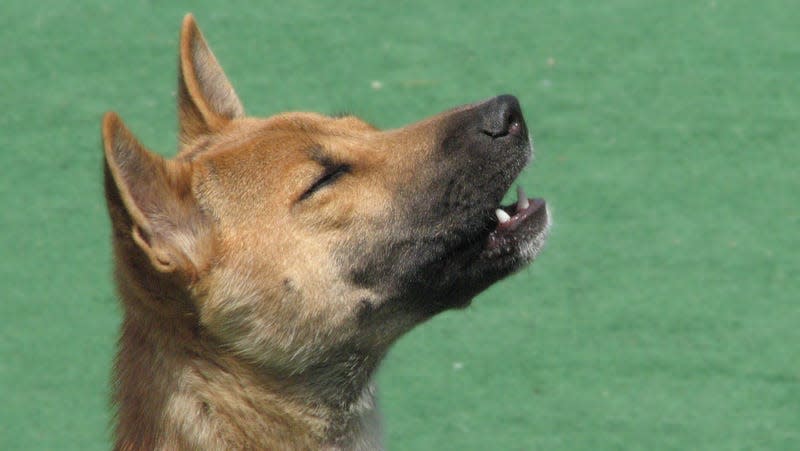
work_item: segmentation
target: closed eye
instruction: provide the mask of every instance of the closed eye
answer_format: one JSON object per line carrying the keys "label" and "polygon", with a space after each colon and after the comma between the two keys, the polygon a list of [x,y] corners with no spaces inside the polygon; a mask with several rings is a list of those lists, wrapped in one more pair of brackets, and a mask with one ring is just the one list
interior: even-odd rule
{"label": "closed eye", "polygon": [[350,172],[350,166],[346,164],[340,164],[332,163],[325,165],[325,172],[300,196],[299,201],[303,201],[313,195],[317,191],[333,183],[342,176]]}

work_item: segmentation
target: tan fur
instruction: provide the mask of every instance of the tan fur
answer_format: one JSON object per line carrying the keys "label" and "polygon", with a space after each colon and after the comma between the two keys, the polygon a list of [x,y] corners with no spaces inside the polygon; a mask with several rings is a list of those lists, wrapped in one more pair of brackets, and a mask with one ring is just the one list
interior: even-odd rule
{"label": "tan fur", "polygon": [[[181,152],[169,161],[144,148],[112,112],[103,121],[107,202],[112,220],[117,286],[124,310],[115,374],[116,450],[270,449],[374,449],[380,446],[372,376],[385,351],[398,337],[426,317],[375,303],[374,322],[359,321],[357,311],[383,294],[343,276],[356,240],[374,241],[413,232],[392,226],[409,211],[397,201],[425,188],[423,182],[439,177],[432,155],[454,110],[402,129],[381,131],[354,117],[334,118],[312,113],[288,113],[265,119],[249,118],[190,14],[186,16],[181,33],[178,102]],[[302,195],[323,171],[320,159],[346,162],[350,167],[347,177],[303,200]]]}

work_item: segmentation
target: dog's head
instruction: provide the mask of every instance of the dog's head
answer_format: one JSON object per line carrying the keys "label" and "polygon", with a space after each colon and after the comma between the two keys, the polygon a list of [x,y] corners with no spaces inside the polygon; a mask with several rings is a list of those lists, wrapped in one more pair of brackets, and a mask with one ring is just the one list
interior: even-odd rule
{"label": "dog's head", "polygon": [[238,98],[190,15],[186,17],[181,34],[178,102],[181,150],[176,158],[167,160],[143,148],[113,113],[106,114],[103,125],[107,197],[115,232],[119,283],[132,294],[126,303],[130,309],[183,317],[225,347],[259,364],[299,371],[343,349],[383,350],[400,334],[439,311],[464,306],[480,291],[531,261],[542,247],[550,220],[543,200],[521,197],[515,205],[503,206],[499,203],[531,156],[531,144],[519,104],[513,96],[502,96],[451,110],[401,129],[382,131],[353,116],[332,117],[309,113],[287,113],[264,119],[246,117]]}

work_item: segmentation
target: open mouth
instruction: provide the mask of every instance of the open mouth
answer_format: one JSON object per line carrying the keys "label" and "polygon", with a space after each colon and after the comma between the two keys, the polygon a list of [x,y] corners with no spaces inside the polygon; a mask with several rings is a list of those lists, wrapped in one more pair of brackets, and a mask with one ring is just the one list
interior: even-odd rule
{"label": "open mouth", "polygon": [[495,210],[496,223],[486,239],[486,250],[491,251],[504,248],[509,249],[522,242],[536,238],[547,226],[546,201],[541,198],[528,198],[522,187],[517,187],[517,202],[507,206],[501,206]]}

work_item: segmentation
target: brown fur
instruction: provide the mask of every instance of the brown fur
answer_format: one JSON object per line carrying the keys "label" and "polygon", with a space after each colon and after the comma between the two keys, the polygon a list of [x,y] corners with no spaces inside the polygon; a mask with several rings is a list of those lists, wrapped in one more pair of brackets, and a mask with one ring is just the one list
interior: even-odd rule
{"label": "brown fur", "polygon": [[[417,309],[411,301],[421,302],[413,277],[395,281],[389,270],[379,283],[371,282],[369,253],[405,264],[417,254],[409,251],[415,232],[406,219],[441,178],[441,147],[454,121],[478,107],[466,106],[398,130],[380,131],[353,116],[334,118],[312,113],[288,113],[265,119],[245,118],[243,107],[191,16],[185,17],[181,34],[178,103],[181,151],[171,161],[145,149],[112,112],[103,121],[107,202],[112,221],[117,287],[125,311],[115,369],[116,449],[271,449],[373,449],[380,446],[371,376],[389,346],[403,333],[430,316],[434,309]],[[309,187],[335,164],[346,164],[346,172],[331,185],[308,194]],[[444,220],[430,222],[429,239],[459,236]],[[466,299],[509,271],[504,270],[470,288],[452,288]],[[515,268],[533,258],[527,254],[514,260]]]}

